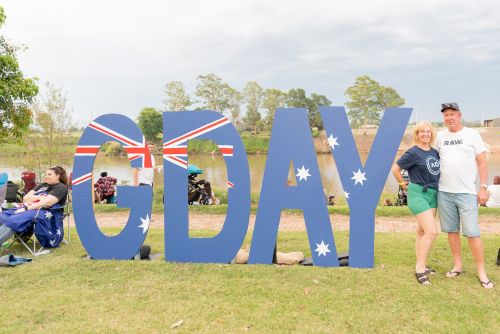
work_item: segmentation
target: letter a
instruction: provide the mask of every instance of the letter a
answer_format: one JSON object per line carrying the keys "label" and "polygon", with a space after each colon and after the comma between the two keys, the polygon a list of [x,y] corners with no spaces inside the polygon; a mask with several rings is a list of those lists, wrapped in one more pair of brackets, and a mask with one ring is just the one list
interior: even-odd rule
{"label": "letter a", "polygon": [[[325,198],[308,120],[307,110],[303,108],[276,109],[264,176],[250,253],[249,263],[271,263],[278,230],[281,211],[286,208],[303,210],[304,218],[313,260],[315,266],[338,266],[338,259],[330,222]],[[287,178],[289,170],[291,160],[295,168],[297,186],[287,186]]]}

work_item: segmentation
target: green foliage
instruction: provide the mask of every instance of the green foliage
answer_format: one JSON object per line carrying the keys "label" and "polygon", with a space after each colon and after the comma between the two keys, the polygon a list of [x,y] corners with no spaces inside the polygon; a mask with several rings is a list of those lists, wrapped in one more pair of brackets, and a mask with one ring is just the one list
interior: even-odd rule
{"label": "green foliage", "polygon": [[162,119],[162,114],[154,108],[146,107],[141,110],[137,119],[139,128],[141,129],[147,141],[151,141],[154,142],[158,141],[162,133],[163,126]]}
{"label": "green foliage", "polygon": [[240,135],[247,154],[260,153],[266,153],[268,150],[270,137],[267,135],[268,136],[263,135],[255,136],[248,133],[244,133]]}
{"label": "green foliage", "polygon": [[264,96],[262,106],[266,111],[266,115],[263,121],[263,126],[265,130],[269,131],[271,130],[274,119],[275,110],[278,108],[281,108],[285,107],[287,100],[287,93],[282,91],[278,89],[266,89],[264,92]]}
{"label": "green foliage", "polygon": [[307,98],[305,90],[299,88],[297,89],[290,89],[287,94],[287,105],[288,107],[297,108],[308,108],[310,105],[310,100]]}
{"label": "green foliage", "polygon": [[[32,121],[32,115],[31,106],[35,97],[38,93],[38,88],[35,82],[35,79],[25,78],[19,67],[15,52],[17,48],[8,44],[4,37],[0,35],[0,140],[10,136],[18,138],[25,133]],[[0,29],[5,21],[4,9],[0,6]]]}
{"label": "green foliage", "polygon": [[324,106],[330,106],[331,102],[326,96],[314,93],[312,93],[310,99],[309,119],[311,127],[315,127],[319,130],[323,130],[323,125],[320,113],[319,112],[319,107]]}
{"label": "green foliage", "polygon": [[245,101],[247,105],[247,112],[243,120],[244,125],[246,130],[252,129],[254,135],[256,134],[260,125],[261,115],[259,109],[261,106],[264,95],[264,90],[255,82],[248,82],[244,88],[242,93]]}
{"label": "green foliage", "polygon": [[121,155],[125,153],[120,143],[116,142],[108,142],[104,144],[103,144],[99,151],[103,152],[106,156],[114,156]]}
{"label": "green foliage", "polygon": [[[307,108],[310,126],[319,130],[323,129],[318,107],[331,105],[331,101],[324,95],[313,93],[308,97],[302,88],[292,89],[287,93],[277,89],[263,89],[257,82],[249,81],[241,92],[231,87],[215,74],[211,73],[206,75],[200,75],[196,78],[198,82],[195,91],[195,96],[199,99],[197,109],[207,109],[230,114],[231,121],[239,131],[246,131],[250,130],[255,134],[262,130],[269,131],[273,124],[275,110],[286,106]],[[171,81],[166,86],[167,99],[164,101],[168,110],[183,110],[194,103],[185,91],[183,83],[178,81]],[[247,108],[245,116],[241,119],[241,106],[244,102]],[[260,112],[262,107],[267,114],[263,120]]]}
{"label": "green foliage", "polygon": [[188,141],[188,150],[189,154],[199,154],[216,152],[218,151],[218,147],[216,143],[210,140],[193,139]]}
{"label": "green foliage", "polygon": [[240,119],[240,106],[244,99],[243,94],[239,92],[235,89],[231,87],[227,87],[228,101],[228,109],[230,113],[232,122],[237,129],[241,129],[243,126],[243,124]]}
{"label": "green foliage", "polygon": [[406,103],[404,99],[400,97],[396,90],[390,87],[380,86],[380,88],[377,95],[377,102],[378,106],[382,111],[386,108],[398,107],[403,105]]}
{"label": "green foliage", "polygon": [[223,113],[231,107],[231,95],[234,91],[228,84],[223,82],[221,78],[211,72],[210,74],[204,75],[200,75],[197,77],[198,83],[194,94],[201,99],[202,104],[201,109],[207,109],[217,111]]}
{"label": "green foliage", "polygon": [[347,89],[345,93],[350,99],[346,104],[351,122],[351,127],[356,128],[363,127],[365,134],[368,125],[378,125],[381,118],[381,112],[386,108],[393,107],[397,107],[405,104],[405,100],[399,96],[399,95],[393,88],[382,86],[379,83],[367,76],[362,76],[355,79],[355,84]]}
{"label": "green foliage", "polygon": [[323,125],[321,119],[318,108],[321,106],[327,106],[331,105],[331,101],[326,98],[326,96],[314,93],[311,94],[311,97],[307,97],[305,90],[298,88],[300,89],[292,89],[288,91],[287,98],[287,106],[297,108],[307,108],[308,112],[309,122],[311,127],[315,127],[322,131]]}
{"label": "green foliage", "polygon": [[171,81],[166,84],[165,93],[167,97],[164,101],[167,111],[180,111],[188,109],[192,102],[189,96],[186,92],[183,83],[179,81]]}
{"label": "green foliage", "polygon": [[36,169],[40,172],[47,166],[56,165],[54,164],[62,165],[67,163],[68,158],[68,143],[73,144],[75,141],[69,130],[75,125],[72,118],[72,111],[66,107],[67,99],[61,88],[57,88],[49,83],[45,83],[46,93],[34,104],[34,124],[30,131],[25,138],[27,145],[32,153],[28,157],[28,165]]}

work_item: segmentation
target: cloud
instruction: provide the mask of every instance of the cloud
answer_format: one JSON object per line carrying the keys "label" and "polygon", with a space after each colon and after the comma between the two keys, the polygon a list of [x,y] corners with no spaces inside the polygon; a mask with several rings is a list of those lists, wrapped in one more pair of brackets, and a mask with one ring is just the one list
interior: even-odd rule
{"label": "cloud", "polygon": [[136,115],[143,106],[161,106],[162,90],[165,83],[171,80],[183,80],[192,90],[197,75],[213,72],[240,90],[246,81],[255,80],[263,86],[287,89],[295,87],[326,94],[336,103],[345,103],[344,91],[358,75],[368,74],[383,84],[392,86],[404,94],[408,102],[421,109],[429,109],[445,96],[454,95],[464,99],[472,108],[494,97],[494,85],[498,83],[500,46],[500,4],[496,1],[355,1],[338,3],[330,1],[190,1],[186,2],[158,1],[139,2],[133,1],[8,1],[4,5],[8,18],[4,31],[11,39],[26,44],[30,48],[20,56],[22,66],[26,73],[65,86],[75,110],[81,115],[105,113],[112,106],[128,115]]}

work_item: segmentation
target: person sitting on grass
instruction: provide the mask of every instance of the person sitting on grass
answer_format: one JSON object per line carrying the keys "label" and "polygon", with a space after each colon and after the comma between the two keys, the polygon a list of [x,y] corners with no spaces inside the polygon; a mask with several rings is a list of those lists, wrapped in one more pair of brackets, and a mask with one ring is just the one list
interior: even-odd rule
{"label": "person sitting on grass", "polygon": [[117,179],[108,175],[107,172],[101,172],[101,176],[98,180],[94,185],[96,190],[96,199],[101,203],[111,203],[113,198],[115,194],[115,188],[113,187],[117,184]]}
{"label": "person sitting on grass", "polygon": [[36,187],[23,197],[23,203],[21,207],[14,209],[4,210],[0,215],[0,246],[15,234],[24,232],[36,216],[39,208],[49,208],[56,205],[64,205],[66,200],[68,189],[68,178],[65,170],[60,165],[46,170],[44,178],[44,182]]}
{"label": "person sitting on grass", "polygon": [[493,180],[493,184],[489,186],[488,187],[487,189],[489,197],[488,200],[485,205],[487,207],[496,208],[500,208],[500,176],[495,176]]}

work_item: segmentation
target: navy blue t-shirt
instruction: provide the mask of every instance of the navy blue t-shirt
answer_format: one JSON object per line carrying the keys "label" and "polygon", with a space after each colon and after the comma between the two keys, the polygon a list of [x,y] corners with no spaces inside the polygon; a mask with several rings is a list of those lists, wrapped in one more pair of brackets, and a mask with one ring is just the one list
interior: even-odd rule
{"label": "navy blue t-shirt", "polygon": [[417,146],[413,146],[401,156],[397,163],[399,167],[408,171],[410,182],[431,188],[438,189],[438,185],[440,173],[440,168],[439,155],[438,151],[432,148],[428,151],[426,151]]}

